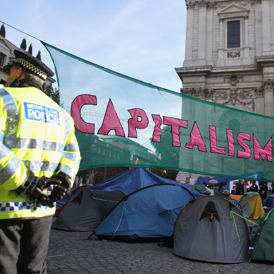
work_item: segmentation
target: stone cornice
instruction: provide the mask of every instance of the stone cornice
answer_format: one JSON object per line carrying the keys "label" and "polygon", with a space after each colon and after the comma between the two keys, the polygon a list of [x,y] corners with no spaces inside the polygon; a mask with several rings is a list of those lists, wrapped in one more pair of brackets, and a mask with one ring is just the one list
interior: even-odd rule
{"label": "stone cornice", "polygon": [[256,3],[262,3],[260,2],[264,0],[235,0],[231,1],[227,0],[190,0],[185,0],[186,7],[187,9],[194,8],[195,8],[196,3],[199,6],[205,6],[205,4],[208,8],[212,8],[216,5],[215,4],[221,5],[219,4],[225,5],[231,2],[235,3],[235,2],[239,4],[244,5],[248,4],[253,5]]}
{"label": "stone cornice", "polygon": [[[255,108],[255,99],[264,97],[264,86],[256,88],[250,87],[252,88],[237,88],[235,87],[219,89],[208,89],[204,87],[194,88],[182,88],[180,93],[205,100],[208,100],[218,104],[227,105],[234,105],[239,104],[245,106],[250,106],[254,112]],[[273,89],[273,81],[272,82],[271,86]]]}
{"label": "stone cornice", "polygon": [[[255,60],[254,65],[231,67],[225,66],[227,67],[214,67],[210,65],[206,66],[191,66],[175,68],[175,71],[179,74],[185,75],[186,74],[194,74],[199,72],[212,73],[230,73],[234,72],[261,71],[262,67],[269,66],[273,66],[274,68],[274,55],[270,55],[266,56],[255,56],[254,59]],[[238,58],[239,56],[238,57],[234,51],[231,56],[228,57],[230,58]]]}
{"label": "stone cornice", "polygon": [[195,4],[196,3],[203,3],[201,2],[208,3],[220,3],[227,4],[229,2],[234,2],[235,4],[235,2],[240,4],[244,4],[249,3],[247,4],[261,3],[263,1],[270,1],[268,0],[185,0],[185,4],[187,5],[191,3]]}

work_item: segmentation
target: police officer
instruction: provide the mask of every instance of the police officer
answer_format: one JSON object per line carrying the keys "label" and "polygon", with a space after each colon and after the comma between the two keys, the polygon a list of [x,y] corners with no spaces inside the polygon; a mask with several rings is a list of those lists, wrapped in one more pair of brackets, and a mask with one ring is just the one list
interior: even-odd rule
{"label": "police officer", "polygon": [[52,216],[55,212],[54,202],[62,198],[72,185],[79,167],[80,159],[79,147],[74,132],[74,123],[70,115],[57,104],[41,91],[43,83],[47,76],[54,76],[53,72],[41,61],[23,50],[14,50],[15,60],[9,65],[4,68],[8,73],[7,87],[0,88],[0,273],[11,274],[20,273],[24,274],[33,273],[46,273],[45,257],[47,253]]}

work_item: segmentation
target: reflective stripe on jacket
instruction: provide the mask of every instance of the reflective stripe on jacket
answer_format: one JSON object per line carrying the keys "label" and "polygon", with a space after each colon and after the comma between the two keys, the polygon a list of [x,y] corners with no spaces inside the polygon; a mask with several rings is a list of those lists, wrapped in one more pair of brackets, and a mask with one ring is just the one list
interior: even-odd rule
{"label": "reflective stripe on jacket", "polygon": [[41,91],[33,87],[27,87],[25,88],[0,88],[0,219],[15,218],[36,218],[54,214],[56,208],[51,208],[40,206],[30,202],[28,195],[18,195],[13,190],[19,187],[26,180],[27,169],[32,170],[36,176],[40,177],[44,176],[49,177],[61,171],[70,176],[72,185],[78,169],[80,161],[80,154],[78,144],[74,132],[74,125],[73,120],[69,114],[57,104]]}

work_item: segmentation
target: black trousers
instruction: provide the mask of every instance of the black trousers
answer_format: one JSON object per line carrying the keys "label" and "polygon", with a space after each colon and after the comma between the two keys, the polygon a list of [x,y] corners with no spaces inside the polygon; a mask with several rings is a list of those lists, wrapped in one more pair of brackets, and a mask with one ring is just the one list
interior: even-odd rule
{"label": "black trousers", "polygon": [[47,274],[45,257],[47,253],[49,240],[50,230],[52,222],[52,215],[37,219],[12,219],[0,220],[0,274],[33,274],[31,273]]}

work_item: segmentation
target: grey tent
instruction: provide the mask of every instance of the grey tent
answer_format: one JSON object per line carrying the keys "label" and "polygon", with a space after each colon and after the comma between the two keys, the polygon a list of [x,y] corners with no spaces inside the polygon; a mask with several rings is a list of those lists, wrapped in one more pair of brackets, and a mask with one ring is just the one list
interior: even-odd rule
{"label": "grey tent", "polygon": [[195,260],[219,263],[240,263],[246,261],[249,247],[249,236],[247,226],[245,220],[230,212],[232,211],[240,215],[241,215],[240,211],[230,202],[217,196],[201,196],[190,202],[188,202],[180,212],[176,220],[174,228],[174,243],[173,254],[182,257]]}
{"label": "grey tent", "polygon": [[104,191],[92,190],[86,187],[78,187],[71,195],[69,203],[66,206],[61,212],[58,217],[53,224],[52,227],[57,229],[73,231],[93,231],[100,223],[104,218],[111,210],[125,195],[122,191]]}

